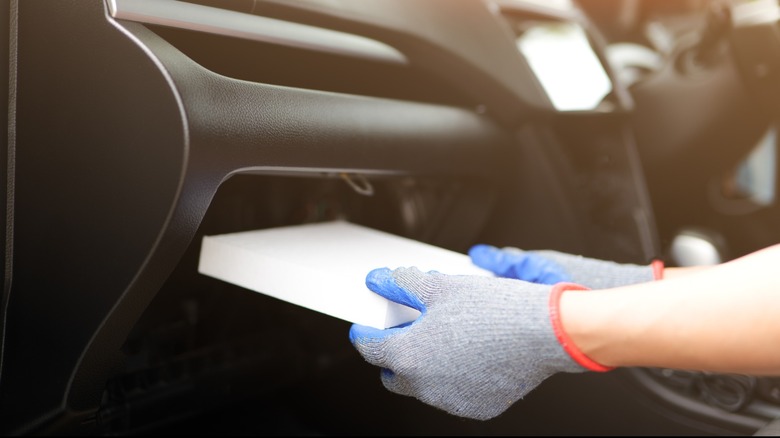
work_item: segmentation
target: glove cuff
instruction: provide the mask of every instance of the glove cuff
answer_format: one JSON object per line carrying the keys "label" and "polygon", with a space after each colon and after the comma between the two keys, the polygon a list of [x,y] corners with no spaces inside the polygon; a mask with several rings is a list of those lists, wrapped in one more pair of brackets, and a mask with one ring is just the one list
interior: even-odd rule
{"label": "glove cuff", "polygon": [[653,274],[654,279],[657,280],[662,280],[664,272],[665,266],[663,261],[659,259],[656,259],[652,261],[651,266]]}
{"label": "glove cuff", "polygon": [[563,292],[570,290],[589,290],[588,288],[578,284],[561,282],[553,286],[550,296],[549,307],[552,326],[556,337],[566,353],[577,363],[584,368],[591,371],[602,372],[611,371],[614,367],[605,366],[593,360],[583,353],[575,344],[563,328],[560,317],[560,299]]}

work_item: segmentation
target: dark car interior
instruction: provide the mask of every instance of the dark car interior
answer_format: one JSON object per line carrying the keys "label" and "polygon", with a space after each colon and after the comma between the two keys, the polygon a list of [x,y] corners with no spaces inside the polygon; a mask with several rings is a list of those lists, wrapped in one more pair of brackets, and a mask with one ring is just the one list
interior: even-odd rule
{"label": "dark car interior", "polygon": [[777,155],[775,125],[780,99],[780,39],[776,1],[620,0],[3,0],[0,5],[2,131],[3,289],[0,323],[0,432],[6,435],[239,435],[752,435],[780,416],[780,378],[641,368],[553,376],[498,418],[482,422],[455,417],[383,388],[376,368],[363,361],[348,341],[349,323],[197,273],[202,236],[336,220],[347,221],[464,253],[475,243],[531,249],[551,249],[625,263],[647,264],[660,257],[669,267],[721,263],[780,241],[780,208],[775,200]]}

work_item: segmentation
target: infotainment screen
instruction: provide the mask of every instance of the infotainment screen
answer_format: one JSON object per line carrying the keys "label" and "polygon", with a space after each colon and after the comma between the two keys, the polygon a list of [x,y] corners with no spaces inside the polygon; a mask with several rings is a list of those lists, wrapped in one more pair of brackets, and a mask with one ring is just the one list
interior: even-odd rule
{"label": "infotainment screen", "polygon": [[555,108],[560,111],[583,111],[595,109],[612,90],[612,83],[600,60],[594,51],[583,28],[577,24],[565,22],[535,22],[522,31],[517,39],[517,46],[526,59]]}

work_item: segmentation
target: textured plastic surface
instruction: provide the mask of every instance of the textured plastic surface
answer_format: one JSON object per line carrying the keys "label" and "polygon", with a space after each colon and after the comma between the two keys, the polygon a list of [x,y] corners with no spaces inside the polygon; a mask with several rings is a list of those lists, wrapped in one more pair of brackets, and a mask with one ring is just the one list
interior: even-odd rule
{"label": "textured plastic surface", "polygon": [[[31,0],[19,3],[20,87],[18,106],[13,282],[8,303],[0,393],[0,428],[8,434],[21,434],[56,426],[55,421],[81,423],[66,417],[72,413],[88,416],[99,405],[107,378],[121,361],[120,348],[132,328],[185,252],[222,181],[237,173],[290,171],[316,176],[323,172],[344,171],[366,174],[437,174],[478,175],[493,167],[495,149],[504,145],[502,131],[489,119],[467,109],[281,87],[232,79],[206,70],[139,23],[116,23],[108,17],[103,2],[43,2]],[[44,375],[47,383],[36,386]],[[53,71],[60,80],[51,81]]]}

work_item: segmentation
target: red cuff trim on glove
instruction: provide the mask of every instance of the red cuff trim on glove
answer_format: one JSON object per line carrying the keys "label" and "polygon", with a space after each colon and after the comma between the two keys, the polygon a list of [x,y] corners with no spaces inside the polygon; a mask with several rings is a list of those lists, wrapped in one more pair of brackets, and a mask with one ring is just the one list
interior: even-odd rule
{"label": "red cuff trim on glove", "polygon": [[655,259],[651,264],[652,269],[654,278],[656,280],[662,280],[665,266],[663,261],[659,259]]}
{"label": "red cuff trim on glove", "polygon": [[564,349],[572,358],[576,362],[583,367],[591,371],[604,372],[614,369],[614,367],[609,367],[599,364],[588,357],[576,346],[567,333],[563,329],[560,317],[560,310],[559,306],[562,293],[568,290],[589,290],[586,287],[572,283],[559,283],[553,286],[549,301],[550,314],[553,330],[557,339]]}

